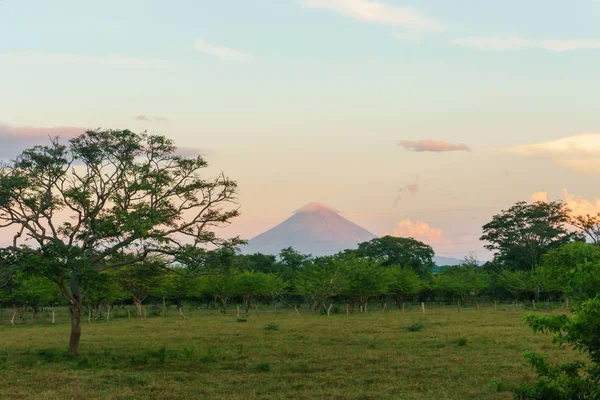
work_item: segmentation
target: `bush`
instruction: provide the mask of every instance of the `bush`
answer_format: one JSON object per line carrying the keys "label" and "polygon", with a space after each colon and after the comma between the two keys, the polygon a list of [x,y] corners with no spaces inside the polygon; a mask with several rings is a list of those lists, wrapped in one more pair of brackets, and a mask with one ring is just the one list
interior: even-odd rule
{"label": "bush", "polygon": [[542,317],[531,315],[525,317],[526,323],[532,327],[535,332],[552,333],[555,341],[562,345],[566,344],[586,354],[590,361],[588,366],[582,362],[566,363],[555,365],[550,364],[546,356],[527,351],[524,355],[530,365],[536,373],[536,380],[532,385],[524,384],[512,388],[516,399],[570,400],[575,399],[600,399],[600,335],[600,295],[593,299],[585,301],[578,307],[571,319],[565,315]]}
{"label": "bush", "polygon": [[459,347],[463,347],[467,345],[468,343],[468,339],[463,337],[458,339],[457,344]]}
{"label": "bush", "polygon": [[410,332],[418,332],[424,329],[425,327],[424,323],[420,322],[414,322],[412,323],[406,327],[406,330]]}
{"label": "bush", "polygon": [[272,322],[271,322],[265,326],[264,329],[267,330],[272,330],[276,331],[279,330],[279,326],[276,324]]}
{"label": "bush", "polygon": [[274,370],[274,367],[269,363],[259,363],[254,366],[254,369],[259,372],[270,372]]}

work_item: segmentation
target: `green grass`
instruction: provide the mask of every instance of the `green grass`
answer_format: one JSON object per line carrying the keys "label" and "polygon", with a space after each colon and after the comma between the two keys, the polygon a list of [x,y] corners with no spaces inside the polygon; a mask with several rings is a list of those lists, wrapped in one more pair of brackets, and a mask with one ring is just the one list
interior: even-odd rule
{"label": "green grass", "polygon": [[[508,307],[477,310],[432,307],[424,315],[417,310],[405,313],[393,310],[351,315],[313,316],[302,310],[299,318],[293,310],[278,310],[278,314],[266,312],[249,316],[246,323],[240,324],[233,315],[220,316],[214,311],[189,311],[184,321],[173,314],[165,318],[131,319],[84,322],[80,357],[72,360],[65,351],[69,333],[65,310],[60,310],[57,324],[44,323],[8,325],[6,309],[0,325],[0,399],[47,399],[70,398],[103,399],[291,399],[511,399],[510,392],[497,393],[493,380],[520,382],[533,378],[521,355],[527,349],[548,353],[552,361],[574,360],[577,355],[572,350],[555,348],[549,336],[534,333],[520,321],[525,312]],[[406,329],[417,320],[427,328],[414,332]]]}

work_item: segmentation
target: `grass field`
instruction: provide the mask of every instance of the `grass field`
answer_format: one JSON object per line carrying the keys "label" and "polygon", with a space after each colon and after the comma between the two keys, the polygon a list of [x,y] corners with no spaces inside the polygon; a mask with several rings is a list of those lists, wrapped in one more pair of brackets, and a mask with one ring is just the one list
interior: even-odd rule
{"label": "grass field", "polygon": [[[510,399],[510,392],[497,393],[493,380],[519,381],[533,378],[521,355],[524,350],[531,349],[547,353],[554,362],[572,360],[577,356],[572,350],[554,347],[549,336],[533,333],[520,320],[525,313],[504,305],[494,312],[493,306],[480,310],[462,309],[460,313],[449,307],[431,308],[424,314],[416,307],[405,313],[395,310],[351,315],[313,316],[302,310],[299,318],[293,310],[267,311],[251,314],[245,322],[238,322],[234,314],[223,316],[208,310],[188,311],[186,320],[178,319],[174,311],[165,317],[84,322],[80,357],[74,361],[65,355],[70,326],[64,320],[66,310],[60,310],[56,324],[42,323],[9,325],[10,314],[5,309],[0,326],[0,399],[324,399]],[[406,328],[421,321],[424,328],[413,331]]]}

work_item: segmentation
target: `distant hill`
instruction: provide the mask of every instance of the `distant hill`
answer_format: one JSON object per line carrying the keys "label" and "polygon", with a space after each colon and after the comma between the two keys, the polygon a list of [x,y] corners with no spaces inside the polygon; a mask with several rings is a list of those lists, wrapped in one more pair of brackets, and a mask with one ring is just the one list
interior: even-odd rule
{"label": "distant hill", "polygon": [[[359,243],[369,241],[377,237],[369,231],[342,217],[337,210],[323,204],[312,202],[294,212],[292,216],[276,226],[250,240],[247,245],[241,247],[242,253],[247,254],[259,253],[268,254],[279,254],[282,249],[291,247],[304,254],[311,254],[315,256],[322,256],[331,255],[343,250],[357,248]],[[435,256],[434,261],[437,266],[446,266],[459,265],[462,261],[455,258],[440,256]]]}
{"label": "distant hill", "polygon": [[462,264],[462,261],[458,259],[449,257],[441,256],[434,256],[434,261],[437,266],[453,266]]}
{"label": "distant hill", "polygon": [[249,254],[259,252],[265,254],[278,254],[281,250],[290,246],[302,253],[317,256],[331,255],[343,250],[356,248],[359,243],[369,241],[377,237],[365,229],[339,215],[338,211],[321,203],[310,203],[296,211],[291,217],[269,230],[249,240],[248,244],[241,247],[242,253]]}

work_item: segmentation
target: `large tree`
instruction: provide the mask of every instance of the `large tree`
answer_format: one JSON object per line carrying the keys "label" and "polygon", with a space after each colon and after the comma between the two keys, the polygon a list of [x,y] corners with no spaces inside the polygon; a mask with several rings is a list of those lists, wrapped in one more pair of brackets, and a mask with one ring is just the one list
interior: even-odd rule
{"label": "large tree", "polygon": [[185,263],[193,259],[199,250],[208,244],[227,247],[239,244],[239,238],[227,240],[218,238],[211,229],[226,223],[239,214],[235,207],[236,183],[222,174],[214,179],[204,179],[199,173],[208,165],[202,157],[188,158],[178,155],[173,142],[163,136],[134,133],[128,130],[93,130],[73,138],[65,145],[57,138],[51,139],[49,144],[28,149],[0,170],[0,227],[16,232],[8,250],[26,255],[33,271],[55,282],[70,305],[71,331],[69,350],[72,355],[77,355],[81,332],[81,315],[83,300],[81,285],[86,279],[94,279],[95,274],[141,261],[154,254],[161,254],[173,261]]}
{"label": "large tree", "polygon": [[569,211],[563,202],[557,201],[548,203],[544,202],[537,202],[530,204],[523,202],[518,202],[507,210],[503,210],[500,214],[494,215],[492,220],[483,226],[483,234],[480,239],[489,243],[484,246],[489,250],[494,252],[495,260],[501,262],[505,267],[513,269],[528,269],[532,270],[539,266],[543,255],[549,251],[573,240],[579,239],[580,235],[569,231],[566,226],[569,219]]}
{"label": "large tree", "polygon": [[435,254],[431,246],[412,238],[406,238],[389,236],[386,236],[366,242],[360,243],[357,252],[359,256],[365,257],[378,262],[383,266],[397,266],[412,269],[423,277],[431,273],[434,266],[433,258]]}

